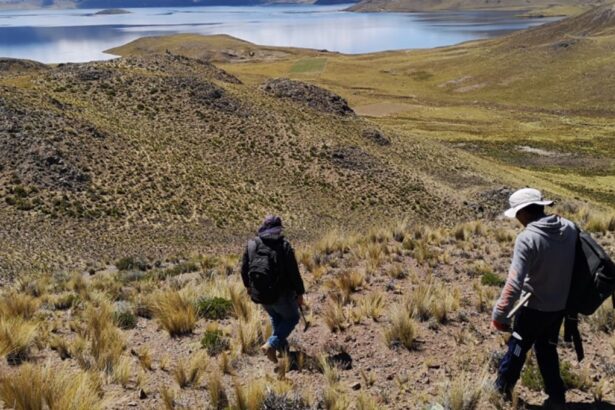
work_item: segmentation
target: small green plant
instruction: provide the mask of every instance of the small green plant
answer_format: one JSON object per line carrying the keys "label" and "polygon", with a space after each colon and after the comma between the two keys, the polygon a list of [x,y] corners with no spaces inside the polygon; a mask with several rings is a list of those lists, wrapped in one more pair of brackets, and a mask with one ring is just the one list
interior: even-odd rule
{"label": "small green plant", "polygon": [[225,337],[222,331],[216,328],[208,328],[205,332],[201,340],[201,346],[206,349],[209,355],[214,356],[220,353],[229,349],[230,345],[228,338]]}
{"label": "small green plant", "polygon": [[524,366],[521,376],[521,382],[524,386],[533,391],[541,391],[544,387],[544,383],[541,375],[535,361],[533,355],[529,355]]}
{"label": "small green plant", "polygon": [[122,311],[120,312],[114,312],[113,319],[115,325],[124,330],[131,329],[135,328],[137,323],[137,318],[133,312],[129,311]]}
{"label": "small green plant", "polygon": [[586,371],[582,370],[579,372],[574,371],[570,362],[566,361],[563,361],[560,368],[561,377],[564,382],[565,386],[570,389],[578,389],[582,391],[588,391],[592,387],[592,383],[591,379]]}
{"label": "small green plant", "polygon": [[220,320],[229,317],[233,309],[233,304],[230,300],[220,297],[201,297],[196,303],[196,308],[200,317],[212,320]]}
{"label": "small green plant", "polygon": [[[563,381],[566,387],[577,389],[584,391],[588,391],[592,385],[591,380],[585,372],[575,372],[569,361],[562,361],[560,368],[560,373]],[[530,356],[526,362],[521,377],[522,384],[532,391],[540,391],[544,389],[544,382],[535,361],[534,357]]]}
{"label": "small green plant", "polygon": [[487,286],[493,286],[500,287],[504,285],[506,281],[498,275],[490,271],[489,271],[482,273],[481,280],[481,284]]}

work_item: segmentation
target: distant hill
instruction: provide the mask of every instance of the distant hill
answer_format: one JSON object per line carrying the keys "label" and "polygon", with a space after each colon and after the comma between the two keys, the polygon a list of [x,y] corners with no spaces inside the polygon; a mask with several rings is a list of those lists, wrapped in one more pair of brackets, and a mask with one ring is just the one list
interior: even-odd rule
{"label": "distant hill", "polygon": [[593,6],[606,3],[606,0],[537,0],[533,1],[513,0],[363,0],[347,9],[351,11],[364,12],[428,12],[448,10],[520,10],[531,15],[568,15],[577,14]]}
{"label": "distant hill", "polygon": [[286,4],[330,4],[353,3],[353,0],[345,0],[343,1],[333,0],[227,0],[0,0],[0,9],[39,8],[94,8],[111,9],[128,8],[151,7],[180,7],[203,6],[241,6],[260,5],[277,4],[281,3]]}
{"label": "distant hill", "polygon": [[161,36],[143,37],[122,46],[108,50],[104,52],[120,56],[145,56],[163,54],[169,49],[175,54],[215,62],[271,61],[290,58],[294,56],[319,55],[329,55],[333,53],[314,50],[286,47],[264,46],[258,45],[227,35],[216,35],[206,36],[194,34],[179,34],[168,36]]}

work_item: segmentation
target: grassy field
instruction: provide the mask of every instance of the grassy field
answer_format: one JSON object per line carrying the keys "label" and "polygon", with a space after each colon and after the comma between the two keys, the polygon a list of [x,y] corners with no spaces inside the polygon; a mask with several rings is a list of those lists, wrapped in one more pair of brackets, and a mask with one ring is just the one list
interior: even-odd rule
{"label": "grassy field", "polygon": [[[437,228],[402,221],[365,232],[335,231],[324,233],[320,240],[297,249],[301,270],[308,291],[306,313],[310,326],[305,330],[296,329],[290,339],[291,351],[273,365],[258,350],[272,330],[263,311],[250,301],[241,284],[236,254],[202,253],[174,263],[149,267],[137,258],[121,258],[109,269],[91,274],[31,273],[10,286],[0,288],[0,408],[32,409],[39,402],[52,409],[239,409],[355,410],[443,408],[465,410],[503,410],[540,408],[542,381],[531,358],[515,391],[514,405],[505,404],[491,387],[495,366],[505,347],[505,337],[490,329],[491,309],[500,290],[518,225],[511,221],[487,221],[482,220]],[[586,360],[577,364],[572,347],[560,347],[568,400],[573,409],[610,410],[615,399],[614,380],[615,318],[608,302],[596,315],[581,320]],[[572,201],[555,209],[591,230],[610,251],[615,251],[615,215],[599,215]]]}
{"label": "grassy field", "polygon": [[306,73],[318,73],[322,72],[325,68],[327,60],[326,58],[305,58],[298,61],[291,67],[290,72],[295,74]]}

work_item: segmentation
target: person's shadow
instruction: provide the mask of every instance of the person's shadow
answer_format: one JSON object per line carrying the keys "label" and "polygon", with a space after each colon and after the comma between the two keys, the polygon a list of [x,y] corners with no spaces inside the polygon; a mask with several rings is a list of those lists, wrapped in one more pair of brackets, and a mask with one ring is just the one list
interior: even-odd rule
{"label": "person's shadow", "polygon": [[[615,405],[607,402],[602,402],[600,403],[567,403],[566,409],[569,410],[615,410]],[[526,404],[524,408],[528,410],[538,410],[543,408],[542,406],[530,405]]]}

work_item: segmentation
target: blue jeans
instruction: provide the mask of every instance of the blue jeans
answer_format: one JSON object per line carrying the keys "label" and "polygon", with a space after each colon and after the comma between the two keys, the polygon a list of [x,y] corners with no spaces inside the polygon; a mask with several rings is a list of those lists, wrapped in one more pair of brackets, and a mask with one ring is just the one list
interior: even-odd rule
{"label": "blue jeans", "polygon": [[263,305],[270,317],[272,326],[272,334],[267,341],[268,344],[280,352],[288,349],[288,344],[287,339],[296,326],[300,319],[300,314],[298,305],[294,293],[289,293],[281,296],[275,304]]}
{"label": "blue jeans", "polygon": [[560,374],[559,360],[557,350],[559,332],[564,316],[564,312],[543,312],[525,307],[520,309],[515,318],[513,333],[508,344],[508,351],[500,362],[498,370],[498,377],[496,381],[496,386],[501,393],[510,394],[520,376],[526,357],[527,352],[534,346],[537,363],[545,385],[545,391],[553,402],[565,403],[565,387]]}

